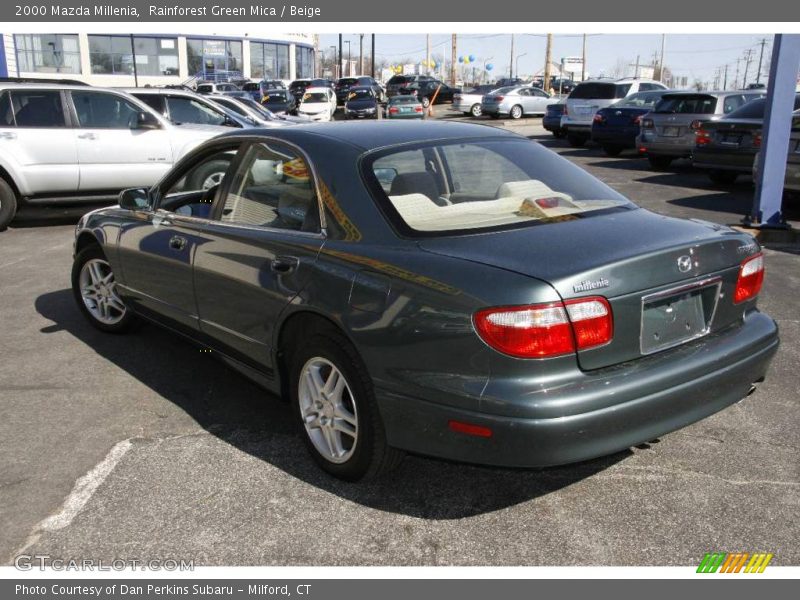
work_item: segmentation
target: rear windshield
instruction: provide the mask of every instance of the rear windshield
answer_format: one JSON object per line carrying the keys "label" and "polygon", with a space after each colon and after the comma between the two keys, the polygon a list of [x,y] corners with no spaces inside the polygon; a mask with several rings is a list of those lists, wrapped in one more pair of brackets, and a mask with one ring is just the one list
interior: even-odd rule
{"label": "rear windshield", "polygon": [[386,84],[404,84],[413,81],[413,77],[409,77],[397,75],[391,78]]}
{"label": "rear windshield", "polygon": [[659,113],[688,114],[713,114],[716,109],[717,101],[716,97],[704,94],[693,94],[695,95],[664,96],[660,102],[656,105],[654,112]]}
{"label": "rear windshield", "polygon": [[592,82],[588,83],[581,83],[569,94],[569,99],[589,99],[608,100],[618,98],[624,98],[630,89],[631,84],[621,84],[609,83]]}
{"label": "rear windshield", "polygon": [[411,95],[404,95],[400,96],[396,96],[389,100],[391,104],[418,104],[419,100],[415,96]]}
{"label": "rear windshield", "polygon": [[357,78],[343,78],[338,81],[338,84],[343,86],[346,85],[352,85],[358,82]]}
{"label": "rear windshield", "polygon": [[306,80],[294,80],[290,85],[290,87],[309,87],[309,85],[310,81]]}
{"label": "rear windshield", "polygon": [[474,141],[436,142],[383,150],[363,162],[364,174],[376,199],[401,232],[410,235],[435,236],[535,225],[588,217],[603,211],[636,208],[628,200],[564,158],[527,140],[505,139],[487,139]]}
{"label": "rear windshield", "polygon": [[246,83],[242,86],[242,90],[247,91],[259,91],[260,87],[261,86],[257,83]]}
{"label": "rear windshield", "polygon": [[348,100],[372,99],[375,97],[371,89],[351,89],[347,97]]}
{"label": "rear windshield", "polygon": [[663,97],[663,92],[657,92],[649,91],[647,92],[640,92],[627,97],[614,105],[615,108],[652,108]]}

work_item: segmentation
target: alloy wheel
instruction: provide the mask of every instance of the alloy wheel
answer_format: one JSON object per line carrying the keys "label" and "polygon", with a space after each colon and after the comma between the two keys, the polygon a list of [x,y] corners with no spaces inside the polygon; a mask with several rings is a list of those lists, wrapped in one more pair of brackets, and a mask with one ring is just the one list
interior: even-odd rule
{"label": "alloy wheel", "polygon": [[106,325],[114,325],[118,323],[126,316],[127,308],[117,293],[113,271],[107,261],[95,258],[89,260],[82,266],[79,278],[80,294],[85,306],[93,318]]}

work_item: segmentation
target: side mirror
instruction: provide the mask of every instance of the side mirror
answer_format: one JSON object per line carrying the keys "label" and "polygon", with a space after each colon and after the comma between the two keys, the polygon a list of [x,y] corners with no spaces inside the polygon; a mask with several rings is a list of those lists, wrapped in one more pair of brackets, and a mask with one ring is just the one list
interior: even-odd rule
{"label": "side mirror", "polygon": [[161,125],[157,117],[151,113],[142,111],[136,114],[134,119],[132,121],[132,129],[159,129]]}
{"label": "side mirror", "polygon": [[128,188],[119,193],[118,202],[119,206],[124,209],[136,211],[148,210],[151,209],[151,198],[148,189],[144,188]]}

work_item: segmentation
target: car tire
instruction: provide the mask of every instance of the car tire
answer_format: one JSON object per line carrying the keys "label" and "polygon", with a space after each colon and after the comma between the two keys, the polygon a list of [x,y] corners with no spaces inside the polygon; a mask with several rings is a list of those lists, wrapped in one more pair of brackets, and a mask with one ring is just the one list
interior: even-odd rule
{"label": "car tire", "polygon": [[230,164],[228,160],[219,159],[206,163],[196,170],[191,176],[189,182],[189,189],[194,190],[207,190],[221,182]]}
{"label": "car tire", "polygon": [[304,441],[315,462],[325,471],[334,476],[349,481],[355,481],[377,477],[396,468],[402,460],[404,453],[387,445],[384,427],[375,398],[372,381],[363,362],[355,349],[343,335],[332,329],[315,332],[291,354],[289,371],[291,403]]}
{"label": "car tire", "polygon": [[570,146],[576,148],[583,147],[587,141],[586,137],[582,135],[572,134],[567,133],[567,139]]}
{"label": "car tire", "polygon": [[509,114],[510,118],[514,120],[518,120],[522,118],[523,114],[523,108],[519,105],[515,105],[510,109]]}
{"label": "car tire", "polygon": [[623,146],[611,145],[603,145],[603,149],[606,155],[613,157],[619,156],[623,150]]}
{"label": "car tire", "polygon": [[652,156],[648,156],[648,160],[652,168],[656,170],[663,170],[669,168],[672,162],[673,158],[669,156],[654,156],[650,155]]}
{"label": "car tire", "polygon": [[429,108],[430,104],[431,104],[430,99],[426,96],[424,96],[421,101],[422,106],[426,109]]}
{"label": "car tire", "polygon": [[0,178],[0,231],[5,230],[16,214],[18,203],[16,194],[13,188],[4,179]]}
{"label": "car tire", "polygon": [[116,287],[112,268],[100,246],[92,243],[79,252],[74,259],[71,276],[73,294],[80,311],[94,327],[104,332],[118,334],[128,332],[135,323],[135,316],[116,292]]}
{"label": "car tire", "polygon": [[482,116],[482,109],[481,104],[477,103],[472,105],[468,114],[469,114],[473,117],[478,117]]}
{"label": "car tire", "polygon": [[716,184],[727,185],[734,183],[738,176],[738,173],[732,171],[718,170],[712,170],[708,172],[708,176],[711,181]]}
{"label": "car tire", "polygon": [[553,136],[557,139],[562,139],[566,136],[566,132],[564,130],[558,129],[552,132]]}

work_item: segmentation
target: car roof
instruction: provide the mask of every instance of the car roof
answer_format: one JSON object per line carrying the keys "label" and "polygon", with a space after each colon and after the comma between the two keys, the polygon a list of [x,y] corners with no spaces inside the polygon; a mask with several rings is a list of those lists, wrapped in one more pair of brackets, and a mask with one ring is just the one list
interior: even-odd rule
{"label": "car roof", "polygon": [[191,90],[172,88],[164,88],[142,87],[136,88],[133,87],[129,88],[114,88],[131,94],[138,94],[142,93],[149,94],[182,94],[196,97],[198,96],[203,97]]}
{"label": "car roof", "polygon": [[715,96],[738,95],[764,95],[764,90],[755,89],[757,90],[707,90],[702,91],[690,90],[668,91],[665,95],[674,96],[684,96],[704,95]]}
{"label": "car roof", "polygon": [[316,92],[320,93],[328,91],[330,88],[326,87],[318,86],[314,87],[310,87],[306,89],[306,93],[312,93]]}
{"label": "car roof", "polygon": [[421,122],[402,122],[394,120],[379,120],[381,121],[310,123],[300,123],[290,128],[273,129],[255,128],[230,132],[216,138],[242,137],[249,138],[262,134],[266,137],[278,137],[291,142],[301,143],[314,138],[323,138],[356,147],[364,151],[369,151],[409,143],[442,140],[506,138],[520,140],[525,138],[517,134],[500,128],[479,124],[429,121]]}
{"label": "car roof", "polygon": [[121,91],[117,89],[76,84],[60,84],[41,82],[43,83],[24,82],[0,82],[0,88],[7,89],[31,89],[54,90],[74,90],[85,91],[89,90],[110,91]]}

